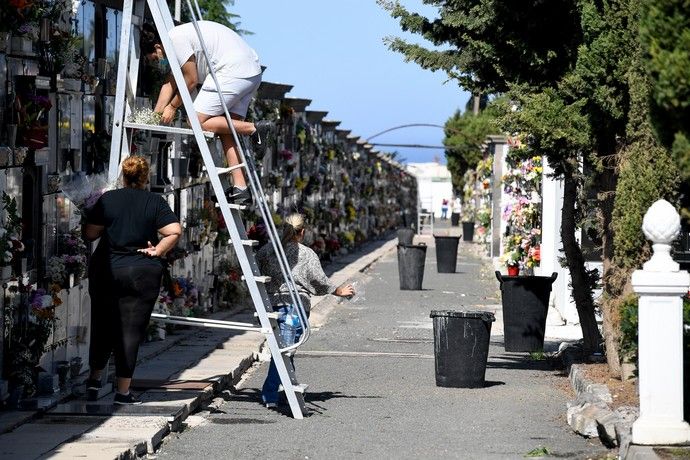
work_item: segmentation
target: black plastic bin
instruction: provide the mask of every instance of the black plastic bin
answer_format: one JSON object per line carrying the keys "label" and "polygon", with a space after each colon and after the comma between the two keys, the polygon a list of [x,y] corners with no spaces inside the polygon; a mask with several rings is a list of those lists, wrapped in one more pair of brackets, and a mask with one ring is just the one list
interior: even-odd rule
{"label": "black plastic bin", "polygon": [[409,228],[402,228],[397,230],[397,235],[399,244],[404,245],[413,245],[414,230]]}
{"label": "black plastic bin", "polygon": [[455,273],[457,265],[457,253],[459,242],[459,237],[455,236],[438,236],[434,235],[435,241],[437,265],[437,273]]}
{"label": "black plastic bin", "polygon": [[550,295],[553,283],[557,277],[556,271],[550,276],[504,276],[497,270],[495,275],[499,281],[502,294],[505,351],[512,352],[530,352],[543,351],[545,329]]}
{"label": "black plastic bin", "polygon": [[462,222],[463,236],[463,241],[468,242],[473,242],[475,222]]}
{"label": "black plastic bin", "polygon": [[458,213],[453,212],[452,214],[451,212],[451,226],[457,227],[459,224],[460,214]]}
{"label": "black plastic bin", "polygon": [[397,248],[398,254],[398,266],[400,286],[400,290],[421,290],[422,286],[426,253],[427,246],[423,244],[421,245],[407,245],[399,244]]}
{"label": "black plastic bin", "polygon": [[436,386],[445,387],[476,388],[485,386],[485,376],[490,340],[491,325],[495,320],[494,313],[482,311],[463,311],[433,310],[430,315],[433,320],[435,367]]}

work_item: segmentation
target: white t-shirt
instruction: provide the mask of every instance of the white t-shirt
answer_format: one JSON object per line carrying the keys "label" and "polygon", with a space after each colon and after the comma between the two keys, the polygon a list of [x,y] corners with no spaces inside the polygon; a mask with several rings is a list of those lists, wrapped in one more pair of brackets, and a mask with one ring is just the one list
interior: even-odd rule
{"label": "white t-shirt", "polygon": [[[248,78],[261,74],[261,68],[257,54],[238,34],[225,26],[211,21],[198,21],[199,27],[206,46],[211,64],[222,87],[224,80],[236,78]],[[209,71],[199,38],[192,23],[186,23],[173,28],[169,33],[177,60],[181,66],[188,61],[191,56],[195,56],[197,64],[198,81],[202,83],[202,89],[209,91],[215,91],[215,85]]]}

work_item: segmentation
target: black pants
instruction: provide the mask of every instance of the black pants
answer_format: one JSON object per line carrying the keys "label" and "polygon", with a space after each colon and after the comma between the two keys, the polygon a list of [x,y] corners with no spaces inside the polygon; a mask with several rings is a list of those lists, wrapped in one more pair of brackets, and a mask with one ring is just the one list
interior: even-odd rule
{"label": "black pants", "polygon": [[137,266],[109,269],[109,264],[91,264],[89,271],[89,291],[91,298],[91,334],[89,362],[91,369],[101,370],[105,367],[111,352],[115,354],[116,377],[131,378],[135,368],[139,347],[144,339],[152,311],[160,291],[162,272],[162,267],[154,265]]}

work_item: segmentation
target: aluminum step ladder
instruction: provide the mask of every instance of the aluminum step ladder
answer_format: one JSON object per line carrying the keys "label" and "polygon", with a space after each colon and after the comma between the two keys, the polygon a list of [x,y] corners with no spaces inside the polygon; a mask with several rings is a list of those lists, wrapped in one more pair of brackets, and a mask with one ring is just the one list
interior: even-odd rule
{"label": "aluminum step ladder", "polygon": [[434,216],[432,204],[434,199],[430,196],[423,199],[418,194],[417,207],[417,235],[434,235]]}
{"label": "aluminum step ladder", "polygon": [[[237,147],[240,164],[234,167],[221,166],[224,159],[212,153],[207,141],[216,137],[213,133],[204,132],[194,110],[192,97],[186,85],[168,33],[174,25],[167,3],[163,0],[124,0],[118,66],[116,97],[114,108],[109,170],[109,181],[118,178],[121,160],[129,155],[133,130],[144,130],[190,136],[195,138],[227,228],[255,309],[259,324],[153,314],[152,319],[167,323],[258,332],[265,334],[267,343],[281,380],[282,387],[294,418],[301,420],[306,412],[304,400],[305,385],[298,383],[290,357],[310,336],[310,325],[300,298],[278,233],[272,219],[271,210],[264,194],[255,164],[246,146],[235,130],[229,113],[222,100],[221,89],[214,70],[209,68]],[[127,121],[134,107],[140,59],[139,42],[146,4],[150,11],[170,65],[171,70],[188,117],[190,128],[137,124]],[[265,285],[271,278],[261,275],[254,254],[254,248],[258,242],[248,239],[240,213],[248,207],[229,203],[224,192],[229,186],[228,174],[239,167],[244,171],[256,208],[266,226],[270,242],[277,257],[284,280],[303,329],[300,339],[294,344],[283,344],[277,321],[278,314],[274,312]],[[186,0],[198,36],[207,62],[211,62],[198,23],[202,16],[196,0]]]}

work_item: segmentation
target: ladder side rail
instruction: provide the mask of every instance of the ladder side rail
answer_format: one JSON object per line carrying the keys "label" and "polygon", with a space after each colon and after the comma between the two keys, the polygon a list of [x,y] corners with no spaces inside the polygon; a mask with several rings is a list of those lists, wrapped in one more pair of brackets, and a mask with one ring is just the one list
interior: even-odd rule
{"label": "ladder side rail", "polygon": [[[214,164],[198,118],[190,115],[188,118],[193,130],[200,152],[209,172],[209,178],[215,192],[221,211],[226,222],[234,222],[222,185]],[[174,53],[168,52],[171,70],[175,80],[178,84],[178,92],[182,99],[187,114],[195,114],[190,92],[185,83],[180,66]],[[159,33],[164,49],[172,50],[172,44],[167,33],[160,33],[160,31],[167,31],[163,17],[163,12],[170,12],[165,8],[160,8],[155,0],[147,0],[155,23]],[[231,242],[236,252],[243,274],[254,274],[248,258],[240,256],[241,252],[245,250],[236,225],[228,225]],[[252,299],[255,305],[270,303],[264,289],[259,287],[258,283],[254,276],[244,276]],[[264,308],[264,311],[258,311],[261,324],[263,328],[271,328],[270,321]]]}
{"label": "ladder side rail", "polygon": [[[203,18],[199,5],[197,0],[194,0],[194,4],[196,13],[196,17],[200,20],[204,19]],[[189,5],[189,6],[191,10],[191,5]],[[192,12],[192,16],[194,16],[194,15]]]}
{"label": "ladder side rail", "polygon": [[[134,7],[130,29],[130,45],[128,48],[129,60],[129,64],[127,76],[127,83],[126,87],[129,91],[125,94],[128,96],[127,102],[124,106],[123,122],[127,120],[131,114],[132,107],[136,107],[136,102],[138,83],[140,59],[141,59],[139,46],[131,46],[131,44],[136,44],[140,43],[140,29],[143,23],[143,19],[145,11],[145,4],[142,0],[138,0],[134,3]],[[123,128],[123,136],[121,146],[120,162],[130,154],[131,143],[132,139],[127,130]],[[118,164],[118,175],[120,169]]]}
{"label": "ladder side rail", "polygon": [[[180,146],[182,145],[182,136],[178,133],[174,133],[173,138],[174,145],[178,147],[172,150],[172,154],[168,157],[171,162],[173,158],[177,158],[179,154],[181,154]],[[163,15],[163,18],[166,24],[166,30],[172,29],[175,25],[173,16],[167,15]],[[166,11],[170,11],[168,5],[163,1],[159,1],[159,10],[165,8]],[[179,119],[175,124],[176,127],[181,127],[181,122]],[[176,2],[176,7],[178,3],[180,2]]]}
{"label": "ladder side rail", "polygon": [[124,123],[127,86],[127,74],[128,56],[131,42],[132,20],[134,5],[134,1],[125,1],[123,6],[122,27],[119,46],[118,69],[116,84],[116,96],[113,114],[113,124],[111,132],[111,144],[108,177],[109,182],[113,182],[117,179],[119,172],[120,157],[123,146],[123,137],[125,134]]}
{"label": "ladder side rail", "polygon": [[[290,350],[296,348],[304,343],[308,338],[310,334],[308,319],[290,272],[286,257],[283,250],[282,245],[276,243],[277,233],[273,224],[271,214],[261,205],[265,205],[265,201],[260,198],[264,196],[263,191],[260,187],[260,182],[255,180],[258,176],[250,171],[248,157],[244,153],[241,142],[232,122],[230,114],[223,100],[221,88],[214,69],[209,64],[208,69],[214,82],[224,113],[237,148],[239,160],[245,165],[249,178],[248,182],[252,190],[253,196],[258,198],[259,206],[262,216],[272,229],[271,241],[278,257],[280,267],[292,300],[297,307],[298,314],[300,317],[304,332],[296,344],[287,347],[283,350]],[[196,15],[192,14],[191,17],[205,57],[207,62],[210,62],[208,50],[202,36]],[[187,4],[190,11],[193,11],[191,0],[187,0]]]}
{"label": "ladder side rail", "polygon": [[[169,7],[165,0],[159,0],[158,5],[159,11],[163,12],[164,11],[169,13],[167,14],[162,14],[163,20],[167,29],[164,30],[168,31],[175,26],[174,20],[172,16],[169,12]],[[160,35],[160,28],[159,30],[158,29]]]}
{"label": "ladder side rail", "polygon": [[[286,349],[293,349],[297,348],[307,341],[311,333],[311,329],[308,317],[290,270],[286,255],[273,220],[264,195],[253,159],[249,159],[249,164],[248,173],[252,175],[261,193],[261,203],[265,209],[265,213],[268,217],[263,218],[265,222],[268,222],[267,227],[268,232],[275,237],[270,239],[275,253],[278,257],[285,277],[292,300],[297,307],[298,314],[303,328],[303,333],[298,342]],[[287,267],[285,270],[282,266]]]}

